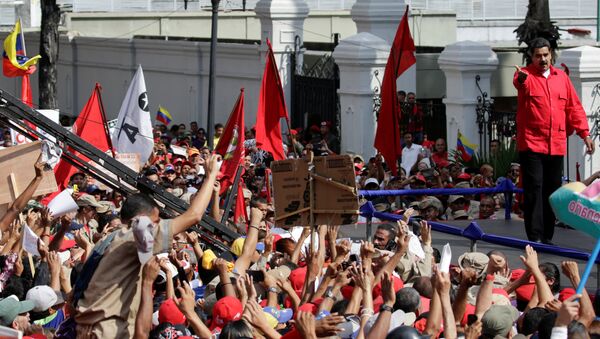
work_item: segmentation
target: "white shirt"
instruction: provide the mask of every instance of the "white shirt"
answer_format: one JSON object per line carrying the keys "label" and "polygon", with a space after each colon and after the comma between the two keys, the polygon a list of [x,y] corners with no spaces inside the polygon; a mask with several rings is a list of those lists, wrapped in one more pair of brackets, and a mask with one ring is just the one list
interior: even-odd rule
{"label": "white shirt", "polygon": [[405,170],[407,177],[410,176],[410,171],[414,164],[417,162],[418,156],[422,149],[423,149],[421,145],[415,144],[413,143],[409,148],[405,146],[402,151],[402,156],[401,167]]}

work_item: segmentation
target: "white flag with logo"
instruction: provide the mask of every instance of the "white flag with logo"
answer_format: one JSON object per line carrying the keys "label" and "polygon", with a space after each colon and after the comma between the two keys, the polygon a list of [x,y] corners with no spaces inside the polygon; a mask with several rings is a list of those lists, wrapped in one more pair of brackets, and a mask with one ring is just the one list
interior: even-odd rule
{"label": "white flag with logo", "polygon": [[143,72],[140,65],[129,87],[120,109],[116,125],[112,137],[113,145],[118,153],[139,153],[141,162],[145,163],[151,154],[153,147],[153,140],[152,123],[149,111],[149,104]]}

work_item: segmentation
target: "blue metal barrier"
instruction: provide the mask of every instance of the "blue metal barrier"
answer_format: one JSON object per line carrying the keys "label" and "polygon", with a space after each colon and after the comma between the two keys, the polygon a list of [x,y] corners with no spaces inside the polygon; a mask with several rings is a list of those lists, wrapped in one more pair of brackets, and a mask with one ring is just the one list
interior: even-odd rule
{"label": "blue metal barrier", "polygon": [[505,220],[511,220],[510,214],[512,203],[512,193],[522,193],[524,189],[517,188],[510,179],[505,179],[497,184],[497,186],[492,188],[470,188],[466,189],[462,188],[436,189],[414,189],[392,190],[359,190],[358,195],[366,198],[371,197],[400,196],[413,195],[427,195],[431,196],[440,195],[465,195],[488,194],[494,194],[505,193]]}
{"label": "blue metal barrier", "polygon": [[[438,222],[428,222],[433,230],[440,232],[457,236],[461,236],[471,240],[474,244],[478,241],[482,241],[493,244],[509,247],[523,249],[528,245],[532,246],[536,251],[543,252],[572,259],[588,261],[590,257],[590,253],[579,250],[557,246],[537,243],[509,237],[490,234],[486,234],[477,223],[475,220],[469,226],[463,229],[455,226],[446,225]],[[369,219],[373,217],[384,220],[391,220],[395,221],[404,218],[400,215],[377,212],[371,202],[367,202],[361,208],[361,215]],[[597,259],[595,263],[600,264],[600,259]]]}

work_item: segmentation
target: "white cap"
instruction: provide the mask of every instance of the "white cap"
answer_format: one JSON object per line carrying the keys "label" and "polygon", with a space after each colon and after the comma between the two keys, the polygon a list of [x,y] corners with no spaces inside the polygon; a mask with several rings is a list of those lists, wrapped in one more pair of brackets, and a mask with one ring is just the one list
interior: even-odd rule
{"label": "white cap", "polygon": [[148,216],[140,216],[135,218],[132,222],[132,227],[138,255],[141,264],[143,265],[153,256],[154,238],[152,232],[154,226],[152,222]]}
{"label": "white cap", "polygon": [[34,312],[39,312],[46,311],[57,303],[58,299],[56,292],[50,287],[46,285],[40,285],[32,288],[27,292],[26,299],[32,301],[35,305],[33,309]]}
{"label": "white cap", "polygon": [[378,187],[379,185],[379,183],[377,179],[375,178],[369,178],[365,180],[363,187],[367,187],[366,186],[373,183],[377,185]]}

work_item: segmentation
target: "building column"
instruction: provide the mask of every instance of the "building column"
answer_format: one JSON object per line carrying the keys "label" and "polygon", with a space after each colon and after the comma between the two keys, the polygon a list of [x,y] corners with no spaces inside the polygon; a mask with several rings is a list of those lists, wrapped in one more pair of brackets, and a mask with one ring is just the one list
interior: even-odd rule
{"label": "building column", "polygon": [[[357,0],[351,10],[352,19],[356,24],[358,33],[367,32],[385,40],[391,47],[399,24],[406,9],[406,2],[403,0]],[[405,71],[397,80],[397,89],[409,92],[416,92],[416,74],[417,68],[415,64]]]}
{"label": "building column", "polygon": [[479,84],[483,92],[490,93],[491,74],[498,67],[498,59],[496,53],[486,44],[470,41],[461,41],[447,46],[438,58],[438,63],[445,75],[447,96],[443,101],[446,106],[447,145],[449,149],[456,149],[457,134],[459,130],[471,143],[479,145],[479,132],[476,120],[476,113],[477,97],[481,95],[476,84],[476,76],[480,76]]}
{"label": "building column", "polygon": [[[262,58],[264,63],[264,54],[267,51],[266,42],[267,37],[271,42],[274,54],[279,70],[287,107],[290,112],[291,96],[291,80],[294,73],[294,65],[290,64],[291,55],[294,51],[295,44],[298,49],[302,46],[303,40],[303,36],[304,22],[309,12],[309,8],[307,4],[304,0],[261,0],[256,3],[255,12],[259,18],[261,23]],[[300,52],[297,56],[297,65],[301,66],[303,61]],[[262,68],[259,73],[262,75]]]}
{"label": "building column", "polygon": [[[375,89],[380,89],[384,69],[388,59],[390,46],[381,38],[366,32],[362,32],[342,40],[335,49],[333,56],[340,70],[340,87],[338,91],[341,110],[341,149],[342,153],[360,154],[366,159],[376,154],[373,144],[376,127],[376,120],[373,110]],[[375,71],[378,71],[379,75],[375,77]]]}
{"label": "building column", "polygon": [[583,107],[586,111],[590,131],[597,136],[592,135],[596,146],[596,152],[591,156],[586,154],[586,149],[582,139],[575,134],[571,135],[568,139],[568,146],[567,155],[565,158],[565,165],[564,176],[568,175],[570,180],[576,180],[576,164],[580,164],[579,172],[581,176],[582,181],[600,169],[600,136],[594,127],[597,122],[597,117],[593,116],[594,112],[600,107],[600,92],[594,97],[593,92],[594,88],[600,81],[600,48],[588,46],[582,46],[562,51],[559,59],[556,63],[557,66],[563,63],[569,68],[571,80]]}

